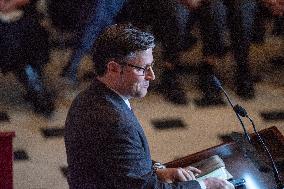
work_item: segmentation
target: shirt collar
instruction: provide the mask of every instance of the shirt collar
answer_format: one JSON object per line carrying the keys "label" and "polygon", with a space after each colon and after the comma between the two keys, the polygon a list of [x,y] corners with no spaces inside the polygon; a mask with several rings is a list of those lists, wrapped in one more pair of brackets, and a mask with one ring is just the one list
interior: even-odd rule
{"label": "shirt collar", "polygon": [[128,99],[120,94],[120,93],[113,89],[108,86],[109,90],[110,89],[121,97],[124,101],[130,110],[132,109],[130,103]]}
{"label": "shirt collar", "polygon": [[118,92],[105,83],[98,79],[100,82],[104,83],[105,86],[114,92],[122,98],[130,110],[132,109],[129,101],[127,97],[126,99],[126,97],[122,95]]}

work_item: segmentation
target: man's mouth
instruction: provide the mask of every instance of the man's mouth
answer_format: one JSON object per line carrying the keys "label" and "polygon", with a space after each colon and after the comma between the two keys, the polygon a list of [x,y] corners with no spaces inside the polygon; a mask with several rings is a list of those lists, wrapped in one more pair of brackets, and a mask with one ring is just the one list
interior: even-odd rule
{"label": "man's mouth", "polygon": [[148,88],[149,86],[149,84],[144,84],[143,86],[144,88]]}

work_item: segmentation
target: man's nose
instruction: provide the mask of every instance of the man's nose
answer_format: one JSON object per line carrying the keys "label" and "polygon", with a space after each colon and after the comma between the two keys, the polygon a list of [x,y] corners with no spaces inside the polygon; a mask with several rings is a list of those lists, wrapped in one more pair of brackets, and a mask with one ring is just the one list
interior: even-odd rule
{"label": "man's nose", "polygon": [[148,80],[155,80],[155,74],[152,68],[150,68],[145,74],[145,79]]}

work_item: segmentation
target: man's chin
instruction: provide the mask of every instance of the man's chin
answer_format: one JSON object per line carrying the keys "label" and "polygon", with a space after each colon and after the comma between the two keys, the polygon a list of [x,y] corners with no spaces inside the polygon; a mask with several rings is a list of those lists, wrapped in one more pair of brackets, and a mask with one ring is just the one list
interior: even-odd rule
{"label": "man's chin", "polygon": [[144,92],[144,90],[138,93],[136,93],[135,97],[138,98],[142,98],[146,96],[147,94],[147,88]]}

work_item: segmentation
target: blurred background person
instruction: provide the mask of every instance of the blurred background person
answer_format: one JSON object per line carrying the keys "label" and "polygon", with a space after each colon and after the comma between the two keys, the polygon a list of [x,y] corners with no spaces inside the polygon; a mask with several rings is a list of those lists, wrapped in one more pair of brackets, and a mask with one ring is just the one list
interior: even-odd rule
{"label": "blurred background person", "polygon": [[[255,14],[257,9],[257,5],[256,1],[237,0],[223,1],[216,0],[216,1],[211,2],[206,6],[212,7],[209,12],[204,8],[200,18],[200,27],[204,48],[203,46],[204,61],[201,62],[199,69],[199,86],[204,96],[200,100],[196,101],[199,106],[224,104],[220,91],[214,88],[211,77],[212,75],[217,74],[214,70],[214,60],[224,55],[229,50],[231,50],[233,54],[233,58],[235,62],[234,77],[235,90],[238,96],[244,99],[250,99],[254,97],[254,85],[249,65],[249,55],[253,28],[254,24]],[[226,34],[229,30],[230,40],[229,42],[230,48],[226,45]],[[211,25],[208,28],[208,20]]]}
{"label": "blurred background person", "polygon": [[46,115],[50,115],[54,109],[54,100],[53,95],[46,87],[43,81],[43,71],[44,67],[49,61],[49,55],[48,34],[41,26],[39,22],[39,16],[35,7],[36,1],[22,0],[10,0],[6,1],[1,1],[0,8],[0,68],[2,73],[12,72],[23,85],[26,90],[26,93],[23,98],[32,104],[36,113],[40,113]]}

